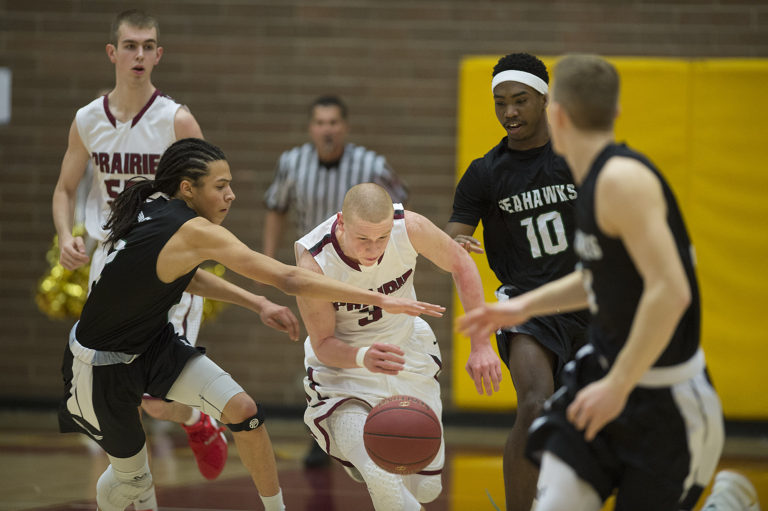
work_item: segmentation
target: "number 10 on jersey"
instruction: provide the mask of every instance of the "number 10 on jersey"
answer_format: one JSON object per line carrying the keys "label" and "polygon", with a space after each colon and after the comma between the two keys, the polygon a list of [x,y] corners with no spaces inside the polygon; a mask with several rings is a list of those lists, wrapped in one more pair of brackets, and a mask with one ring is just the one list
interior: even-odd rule
{"label": "number 10 on jersey", "polygon": [[[551,211],[535,217],[527,217],[519,223],[526,228],[526,235],[530,243],[531,253],[533,258],[538,258],[542,256],[542,247],[546,254],[553,255],[562,252],[568,248],[568,244],[563,221],[560,212],[556,211]],[[555,239],[553,243],[553,234]]]}

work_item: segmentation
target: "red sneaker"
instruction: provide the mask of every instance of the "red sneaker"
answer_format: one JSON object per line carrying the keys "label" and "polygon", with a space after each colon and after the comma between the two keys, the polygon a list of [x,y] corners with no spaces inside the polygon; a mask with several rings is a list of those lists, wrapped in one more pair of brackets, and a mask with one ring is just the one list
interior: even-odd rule
{"label": "red sneaker", "polygon": [[197,423],[191,426],[181,425],[186,430],[189,444],[194,453],[200,473],[207,479],[212,480],[218,477],[225,466],[228,454],[227,440],[223,432],[225,427],[217,427],[216,421],[209,416],[201,412],[201,416]]}

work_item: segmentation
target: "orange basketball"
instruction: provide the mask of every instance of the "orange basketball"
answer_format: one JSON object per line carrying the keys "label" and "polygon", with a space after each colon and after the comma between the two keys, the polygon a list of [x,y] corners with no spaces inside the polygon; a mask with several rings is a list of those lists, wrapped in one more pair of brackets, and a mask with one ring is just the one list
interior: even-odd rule
{"label": "orange basketball", "polygon": [[383,400],[369,412],[364,428],[364,445],[369,455],[377,465],[391,473],[400,474],[410,474],[418,472],[428,465],[436,456],[440,448],[442,431],[440,421],[432,409],[424,402],[414,397],[405,395],[396,395]]}

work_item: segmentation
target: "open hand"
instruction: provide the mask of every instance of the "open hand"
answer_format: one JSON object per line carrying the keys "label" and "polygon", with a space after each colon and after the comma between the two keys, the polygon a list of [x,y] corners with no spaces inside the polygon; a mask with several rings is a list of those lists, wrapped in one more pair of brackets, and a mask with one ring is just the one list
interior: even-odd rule
{"label": "open hand", "polygon": [[486,338],[501,328],[517,325],[526,321],[529,317],[522,309],[522,305],[515,299],[511,299],[507,301],[498,303],[487,303],[470,311],[457,319],[456,324],[458,330],[469,337]]}
{"label": "open hand", "polygon": [[502,376],[500,360],[491,346],[488,342],[481,342],[473,345],[465,368],[475,384],[478,394],[482,395],[484,388],[486,394],[490,396],[494,391],[498,393]]}
{"label": "open hand", "polygon": [[417,316],[423,314],[435,317],[442,317],[446,307],[425,302],[421,302],[406,298],[397,298],[389,296],[384,296],[382,302],[382,309],[390,313],[403,313],[413,316]]}

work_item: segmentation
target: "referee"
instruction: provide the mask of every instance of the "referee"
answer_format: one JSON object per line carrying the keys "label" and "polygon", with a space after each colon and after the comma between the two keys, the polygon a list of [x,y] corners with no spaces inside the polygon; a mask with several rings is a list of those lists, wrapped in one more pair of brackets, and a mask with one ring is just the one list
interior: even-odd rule
{"label": "referee", "polygon": [[347,107],[338,96],[321,96],[310,105],[309,137],[312,141],[283,152],[279,159],[274,180],[263,197],[268,210],[263,231],[263,254],[273,258],[278,249],[285,226],[286,215],[291,207],[295,208],[298,239],[340,209],[347,190],[355,185],[366,182],[374,182],[386,188],[394,202],[406,203],[408,190],[387,163],[384,157],[362,146],[346,142],[348,132]]}

